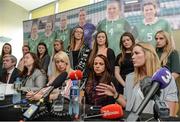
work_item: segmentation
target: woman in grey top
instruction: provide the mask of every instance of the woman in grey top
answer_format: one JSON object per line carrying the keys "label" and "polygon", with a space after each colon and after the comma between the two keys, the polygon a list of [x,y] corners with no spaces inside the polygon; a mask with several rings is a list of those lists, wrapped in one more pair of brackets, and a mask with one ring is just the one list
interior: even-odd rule
{"label": "woman in grey top", "polygon": [[[114,86],[113,85],[100,84],[97,88],[96,90],[101,91],[100,95],[103,94],[107,94],[114,97],[117,101],[119,103],[128,111],[136,111],[140,105],[144,98],[144,96],[141,90],[140,85],[141,81],[146,77],[151,77],[160,67],[160,62],[155,50],[153,46],[149,44],[141,42],[141,43],[136,44],[134,48],[133,49],[133,53],[132,57],[134,68],[134,73],[127,75],[125,84],[124,95],[119,95],[116,91]],[[177,93],[177,87],[174,79],[173,77],[170,83],[165,89],[161,90],[160,99],[166,102],[170,110],[170,116],[175,116],[175,104],[178,100]],[[150,101],[145,108],[143,112],[144,113],[153,113],[153,101]]]}
{"label": "woman in grey top", "polygon": [[36,91],[45,86],[45,85],[47,81],[46,75],[42,73],[40,69],[39,68],[38,59],[37,61],[37,57],[34,53],[28,52],[30,53],[26,53],[24,57],[24,67],[22,72],[20,76],[21,76],[22,80],[22,82],[24,89],[22,90],[29,91]]}

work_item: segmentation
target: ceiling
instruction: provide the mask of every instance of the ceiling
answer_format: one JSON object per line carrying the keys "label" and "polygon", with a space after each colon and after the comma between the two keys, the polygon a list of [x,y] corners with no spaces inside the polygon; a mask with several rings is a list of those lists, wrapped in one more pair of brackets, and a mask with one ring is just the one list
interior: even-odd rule
{"label": "ceiling", "polygon": [[9,1],[13,2],[18,5],[22,7],[28,11],[30,11],[34,9],[38,8],[45,5],[54,1],[57,1],[55,0],[11,0]]}

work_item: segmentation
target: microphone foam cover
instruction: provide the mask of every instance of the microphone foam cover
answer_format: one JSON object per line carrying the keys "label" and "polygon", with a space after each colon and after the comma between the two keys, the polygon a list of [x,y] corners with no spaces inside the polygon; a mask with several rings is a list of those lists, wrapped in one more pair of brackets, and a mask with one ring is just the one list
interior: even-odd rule
{"label": "microphone foam cover", "polygon": [[83,76],[83,74],[81,70],[77,70],[75,71],[77,80],[81,80]]}
{"label": "microphone foam cover", "polygon": [[75,80],[76,79],[75,72],[76,71],[73,71],[69,73],[69,77],[71,80]]}
{"label": "microphone foam cover", "polygon": [[109,104],[111,105],[107,105],[101,108],[100,111],[103,115],[102,117],[106,119],[116,119],[122,117],[124,115],[123,110],[121,105],[117,104]]}
{"label": "microphone foam cover", "polygon": [[158,82],[159,83],[159,87],[162,89],[168,86],[172,78],[171,72],[165,67],[163,67],[161,68],[153,74],[152,79],[153,82]]}

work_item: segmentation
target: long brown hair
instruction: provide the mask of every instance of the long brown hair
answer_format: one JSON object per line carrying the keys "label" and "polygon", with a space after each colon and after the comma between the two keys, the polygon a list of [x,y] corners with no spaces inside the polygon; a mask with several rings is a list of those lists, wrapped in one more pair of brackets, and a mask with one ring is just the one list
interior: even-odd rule
{"label": "long brown hair", "polygon": [[98,51],[98,49],[97,37],[100,33],[104,33],[106,38],[105,46],[108,47],[108,40],[107,35],[105,31],[100,31],[96,34],[95,39],[95,40],[92,51],[91,51],[88,62],[88,67],[94,66],[93,65],[93,60],[96,56]]}
{"label": "long brown hair", "polygon": [[[96,81],[97,76],[94,70],[93,68],[93,71],[89,74],[88,78],[88,81],[86,85],[86,89],[85,87],[87,93],[89,93],[93,88],[95,82],[103,83],[110,84],[110,82],[112,78],[111,75],[112,77],[112,73],[110,72],[110,68],[109,63],[107,57],[101,54],[98,55],[97,54],[93,60],[93,64],[96,57],[98,57],[102,59],[103,59],[103,60],[105,64],[105,69],[100,79],[98,80],[100,81]],[[94,69],[94,66],[93,67]]]}
{"label": "long brown hair", "polygon": [[132,42],[132,45],[130,49],[132,51],[133,48],[135,44],[135,40],[133,35],[129,32],[124,32],[126,33],[123,33],[120,39],[120,45],[119,46],[122,52],[120,53],[122,54],[119,60],[119,65],[122,65],[120,64],[125,62],[124,61],[126,54],[126,50],[127,50],[123,44],[123,37],[125,36],[129,37]]}
{"label": "long brown hair", "polygon": [[[35,69],[40,69],[39,66],[39,62],[37,57],[35,53],[29,52],[30,53],[26,53],[25,55],[30,54],[31,56],[34,60],[33,67],[31,71],[30,72],[29,76],[32,75]],[[26,77],[28,73],[28,70],[26,66],[24,66],[23,70],[20,75],[22,77]]]}
{"label": "long brown hair", "polygon": [[2,48],[1,56],[2,60],[4,55],[5,55],[4,48],[6,45],[10,46],[10,53],[9,54],[13,53],[12,52],[12,48],[11,44],[7,43],[5,43]]}
{"label": "long brown hair", "polygon": [[84,41],[84,31],[82,27],[78,26],[79,27],[74,28],[71,34],[70,45],[69,50],[72,51],[74,50],[76,44],[75,37],[75,31],[79,28],[83,30],[83,34],[81,40],[81,47],[79,48],[83,47]]}

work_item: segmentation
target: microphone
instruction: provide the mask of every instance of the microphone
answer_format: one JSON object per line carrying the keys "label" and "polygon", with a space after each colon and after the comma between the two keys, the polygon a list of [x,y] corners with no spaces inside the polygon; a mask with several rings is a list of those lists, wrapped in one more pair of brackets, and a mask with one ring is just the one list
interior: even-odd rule
{"label": "microphone", "polygon": [[57,77],[49,87],[47,87],[47,90],[46,88],[45,93],[42,97],[36,104],[32,104],[23,114],[24,117],[28,119],[31,119],[35,114],[38,110],[40,105],[40,104],[44,102],[44,98],[45,100],[53,90],[61,86],[62,86],[63,83],[66,79],[68,74],[66,73],[68,72],[64,72],[62,73],[58,76]]}
{"label": "microphone", "polygon": [[74,80],[81,80],[83,76],[83,74],[81,70],[76,70],[69,73],[69,79]]}
{"label": "microphone", "polygon": [[[90,116],[86,116],[85,119],[91,118],[95,117],[102,116],[102,118],[107,119],[116,119],[122,117],[123,117],[124,113],[121,105],[117,104],[111,104],[107,105],[103,107],[99,108],[100,112],[100,114]],[[96,110],[98,109],[97,107]]]}
{"label": "microphone", "polygon": [[162,89],[168,86],[171,80],[172,76],[169,70],[165,67],[161,68],[153,74],[151,81],[152,79],[152,84],[150,89],[143,101],[141,103],[139,107],[136,112],[131,112],[127,118],[127,121],[134,121],[138,120],[139,116],[142,112],[148,103],[150,101],[151,97],[155,95],[159,89]]}
{"label": "microphone", "polygon": [[61,73],[58,77],[57,75],[56,79],[49,85],[52,86],[54,87],[54,89],[59,87],[62,86],[62,85],[66,79],[68,75],[68,73],[66,72]]}

